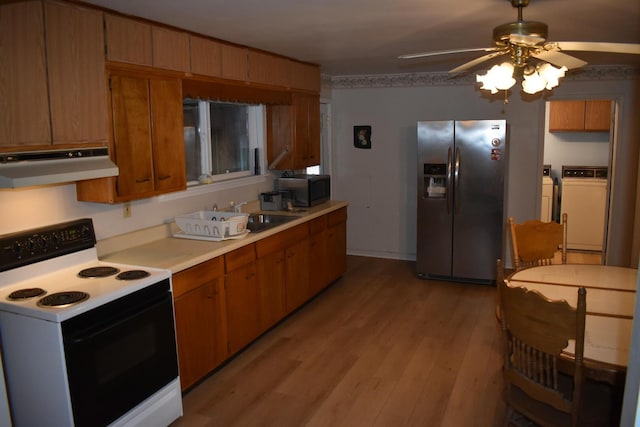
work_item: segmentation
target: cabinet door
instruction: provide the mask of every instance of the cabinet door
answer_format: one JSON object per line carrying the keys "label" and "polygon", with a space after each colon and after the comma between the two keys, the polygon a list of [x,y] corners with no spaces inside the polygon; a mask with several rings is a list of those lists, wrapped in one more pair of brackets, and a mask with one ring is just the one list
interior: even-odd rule
{"label": "cabinet door", "polygon": [[321,124],[320,101],[319,96],[307,95],[308,111],[308,131],[309,133],[307,149],[307,166],[314,166],[320,164],[321,156]]}
{"label": "cabinet door", "polygon": [[323,289],[329,284],[328,275],[329,269],[327,247],[327,217],[325,215],[309,221],[309,254],[310,258],[309,267],[309,290],[311,295],[315,295]]}
{"label": "cabinet door", "polygon": [[101,143],[105,146],[108,141],[107,112],[107,91],[105,77],[103,26],[102,12],[55,2],[49,1],[46,4],[46,23],[48,68],[52,127],[54,144]]}
{"label": "cabinet door", "polygon": [[0,5],[0,78],[0,137],[0,148],[40,145],[51,144],[50,120],[48,100],[47,74],[43,9],[40,2],[12,2]]}
{"label": "cabinet door", "polygon": [[179,79],[150,79],[152,123],[152,137],[154,180],[155,194],[186,189],[186,172],[184,144],[182,98],[181,85]]}
{"label": "cabinet door", "polygon": [[309,239],[305,238],[294,245],[290,246],[285,249],[285,272],[286,294],[286,306],[287,312],[291,312],[300,306],[309,299],[311,293],[309,289]]}
{"label": "cabinet door", "polygon": [[606,132],[610,131],[611,121],[611,100],[587,100],[585,107],[585,131],[595,131]]}
{"label": "cabinet door", "polygon": [[153,66],[151,25],[140,21],[119,16],[106,14],[105,19],[107,58],[110,61],[126,62],[135,64]]}
{"label": "cabinet door", "polygon": [[222,77],[235,80],[246,81],[248,78],[248,49],[226,44],[222,44]]}
{"label": "cabinet door", "polygon": [[202,37],[190,36],[191,62],[191,72],[195,74],[200,74],[209,76],[218,77],[222,75],[222,44]]}
{"label": "cabinet door", "polygon": [[289,87],[291,82],[291,77],[289,60],[281,57],[266,53],[250,50],[248,53],[248,79],[253,83],[260,83],[285,87]]}
{"label": "cabinet door", "polygon": [[549,126],[549,131],[583,131],[585,123],[585,102],[582,100],[578,101],[550,101]]}
{"label": "cabinet door", "polygon": [[295,134],[294,141],[295,160],[294,169],[301,169],[320,164],[320,114],[319,97],[317,96],[302,94],[294,94],[293,98],[295,115],[294,134]]}
{"label": "cabinet door", "polygon": [[260,332],[265,331],[276,323],[286,315],[285,282],[285,257],[284,250],[278,250],[258,258],[257,265],[259,296],[259,320]]}
{"label": "cabinet door", "polygon": [[328,228],[327,235],[327,268],[328,276],[327,281],[330,283],[342,276],[346,271],[346,231],[347,209],[342,208],[327,215]]}
{"label": "cabinet door", "polygon": [[130,76],[112,75],[110,80],[113,117],[113,134],[115,149],[115,161],[119,168],[119,175],[116,180],[118,197],[129,198],[138,195],[151,195],[154,189],[151,144],[150,107],[148,79]]}
{"label": "cabinet door", "polygon": [[152,26],[152,40],[153,62],[154,66],[160,68],[187,72],[190,68],[190,56],[189,37],[187,33],[182,32],[160,27]]}
{"label": "cabinet door", "polygon": [[321,89],[321,77],[320,68],[315,65],[300,63],[292,60],[290,65],[291,73],[291,88],[315,92],[319,94]]}
{"label": "cabinet door", "polygon": [[257,278],[256,263],[253,262],[226,274],[225,279],[226,312],[227,316],[228,346],[229,354],[233,354],[249,343],[258,336],[259,332],[258,305],[258,283]]}
{"label": "cabinet door", "polygon": [[210,372],[225,359],[227,354],[224,329],[224,301],[222,281],[222,276],[185,294],[174,300],[177,343],[182,391],[186,389]]}

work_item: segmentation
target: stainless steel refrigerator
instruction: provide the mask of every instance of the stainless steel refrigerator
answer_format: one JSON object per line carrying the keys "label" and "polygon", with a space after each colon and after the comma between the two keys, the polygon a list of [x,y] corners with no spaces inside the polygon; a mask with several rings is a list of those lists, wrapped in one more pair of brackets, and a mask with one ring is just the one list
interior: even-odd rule
{"label": "stainless steel refrigerator", "polygon": [[507,157],[506,120],[479,120],[475,121],[418,121],[418,179],[416,264],[418,276],[422,278],[443,279],[482,283],[494,283],[496,258],[503,257],[504,226],[506,222],[503,216]]}

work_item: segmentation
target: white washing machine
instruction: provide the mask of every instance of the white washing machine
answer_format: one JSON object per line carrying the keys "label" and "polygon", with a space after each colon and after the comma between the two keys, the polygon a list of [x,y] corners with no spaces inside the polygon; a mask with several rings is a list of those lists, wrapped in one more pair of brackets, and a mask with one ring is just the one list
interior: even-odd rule
{"label": "white washing machine", "polygon": [[543,170],[542,186],[541,205],[540,220],[544,222],[550,222],[553,218],[552,214],[553,210],[553,181],[551,177],[551,165],[544,165]]}
{"label": "white washing machine", "polygon": [[594,251],[603,251],[606,225],[607,199],[607,167],[599,167],[563,166],[562,174],[561,213],[567,213],[567,248],[572,249]]}

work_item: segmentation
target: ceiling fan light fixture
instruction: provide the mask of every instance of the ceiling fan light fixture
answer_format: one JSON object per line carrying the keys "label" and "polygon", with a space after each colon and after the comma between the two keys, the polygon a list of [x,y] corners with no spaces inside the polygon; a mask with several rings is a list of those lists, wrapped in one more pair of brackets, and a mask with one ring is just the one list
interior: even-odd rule
{"label": "ceiling fan light fixture", "polygon": [[545,89],[547,82],[535,69],[534,71],[528,74],[526,72],[524,75],[522,86],[523,91],[528,94],[534,94],[539,92]]}
{"label": "ceiling fan light fixture", "polygon": [[483,83],[480,89],[491,91],[492,95],[496,93],[500,90],[506,91],[515,85],[516,81],[513,77],[514,69],[513,63],[505,62],[499,65],[495,65],[490,69],[489,69],[485,75],[476,74],[476,81]]}
{"label": "ceiling fan light fixture", "polygon": [[537,67],[537,72],[546,82],[546,89],[550,90],[557,86],[558,86],[560,78],[564,77],[566,72],[569,69],[565,66],[558,68],[553,66],[549,63],[545,62]]}

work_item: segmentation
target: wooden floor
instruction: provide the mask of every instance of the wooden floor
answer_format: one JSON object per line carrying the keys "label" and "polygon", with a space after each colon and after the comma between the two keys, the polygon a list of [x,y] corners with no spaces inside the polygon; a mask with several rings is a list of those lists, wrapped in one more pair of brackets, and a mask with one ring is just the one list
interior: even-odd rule
{"label": "wooden floor", "polygon": [[[488,427],[501,426],[506,409],[502,397],[503,386],[500,329],[495,317],[496,287],[417,279],[413,262],[350,256],[346,275],[297,312],[257,340],[244,351],[184,396],[184,416],[171,427],[200,426],[367,426]],[[591,404],[585,406],[611,413],[610,396],[596,395],[595,400],[603,409]],[[617,425],[590,415],[596,425]]]}

